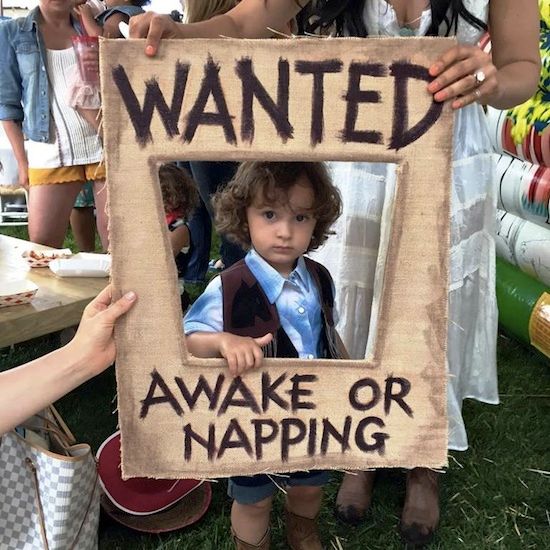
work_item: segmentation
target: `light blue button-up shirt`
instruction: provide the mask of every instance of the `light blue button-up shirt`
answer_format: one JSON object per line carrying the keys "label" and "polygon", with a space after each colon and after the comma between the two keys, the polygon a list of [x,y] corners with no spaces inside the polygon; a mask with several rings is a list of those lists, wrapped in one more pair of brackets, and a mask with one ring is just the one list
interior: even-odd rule
{"label": "light blue button-up shirt", "polygon": [[[256,252],[252,250],[245,256],[245,261],[266,295],[270,303],[276,306],[282,327],[292,342],[300,358],[312,359],[319,357],[320,340],[322,325],[319,293],[314,281],[305,264],[303,257],[299,258],[296,266],[287,279],[283,277]],[[186,334],[197,332],[223,332],[223,302],[221,280],[219,276],[210,282],[204,292],[190,308],[184,319],[184,329]]]}

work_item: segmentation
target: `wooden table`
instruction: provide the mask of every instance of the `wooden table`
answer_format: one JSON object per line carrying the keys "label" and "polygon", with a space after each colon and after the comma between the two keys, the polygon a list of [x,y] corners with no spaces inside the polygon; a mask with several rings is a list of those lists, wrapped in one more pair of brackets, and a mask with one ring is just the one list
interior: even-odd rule
{"label": "wooden table", "polygon": [[0,308],[0,348],[64,329],[78,324],[85,306],[108,284],[108,278],[58,278],[47,268],[29,268],[25,260],[21,257],[25,250],[52,250],[47,247],[0,234],[0,287],[4,281],[23,279],[30,280],[40,288],[30,304]]}

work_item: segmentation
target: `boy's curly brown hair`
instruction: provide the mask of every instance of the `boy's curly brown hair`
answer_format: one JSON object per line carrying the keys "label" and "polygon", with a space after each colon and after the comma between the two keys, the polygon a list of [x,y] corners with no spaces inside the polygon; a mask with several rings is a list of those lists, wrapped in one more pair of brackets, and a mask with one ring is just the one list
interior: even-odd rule
{"label": "boy's curly brown hair", "polygon": [[339,191],[332,183],[325,165],[320,162],[280,162],[248,161],[241,164],[232,180],[221,190],[214,195],[212,200],[215,212],[215,224],[217,231],[247,249],[252,246],[246,216],[246,209],[251,205],[258,202],[268,204],[285,202],[289,189],[304,175],[311,183],[314,193],[314,202],[310,214],[317,220],[308,251],[314,250],[324,243],[330,234],[335,233],[329,229],[341,213],[342,203]]}
{"label": "boy's curly brown hair", "polygon": [[159,179],[164,209],[166,213],[172,213],[176,212],[188,218],[190,214],[199,203],[199,197],[195,183],[188,171],[173,164],[164,164],[159,167]]}

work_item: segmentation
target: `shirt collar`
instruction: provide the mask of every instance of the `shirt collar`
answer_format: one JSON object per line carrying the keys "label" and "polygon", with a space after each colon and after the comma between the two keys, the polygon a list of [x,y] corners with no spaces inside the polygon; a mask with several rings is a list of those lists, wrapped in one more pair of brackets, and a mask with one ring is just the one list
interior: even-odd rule
{"label": "shirt collar", "polygon": [[[40,14],[40,10],[38,6],[29,12],[27,16],[23,18],[22,31],[30,31],[34,28],[38,28],[38,19]],[[74,18],[72,14],[70,16],[72,26],[76,30],[78,34],[84,34],[83,28],[78,20]]]}
{"label": "shirt collar", "polygon": [[299,257],[296,267],[291,273],[288,278],[285,278],[267,262],[252,248],[245,257],[245,261],[255,278],[262,283],[262,287],[270,303],[274,304],[282,292],[285,282],[292,281],[293,278],[297,279],[299,283],[307,293],[309,290],[309,283],[310,277],[303,256]]}
{"label": "shirt collar", "polygon": [[39,13],[39,7],[37,6],[28,13],[24,19],[21,27],[23,31],[32,31],[33,27],[37,26]]}

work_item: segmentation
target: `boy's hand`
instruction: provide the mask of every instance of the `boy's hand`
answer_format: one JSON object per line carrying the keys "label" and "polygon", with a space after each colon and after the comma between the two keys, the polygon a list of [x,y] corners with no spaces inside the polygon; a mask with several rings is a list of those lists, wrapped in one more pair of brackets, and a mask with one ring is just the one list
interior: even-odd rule
{"label": "boy's hand", "polygon": [[273,337],[270,333],[258,338],[245,337],[239,336],[224,332],[219,334],[219,354],[226,359],[228,364],[228,368],[234,377],[238,376],[250,369],[259,367],[263,359],[262,347],[270,343]]}

